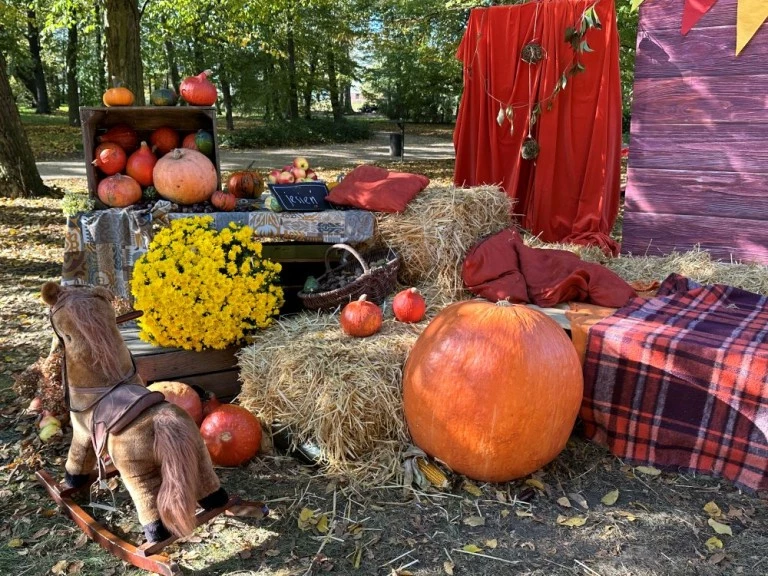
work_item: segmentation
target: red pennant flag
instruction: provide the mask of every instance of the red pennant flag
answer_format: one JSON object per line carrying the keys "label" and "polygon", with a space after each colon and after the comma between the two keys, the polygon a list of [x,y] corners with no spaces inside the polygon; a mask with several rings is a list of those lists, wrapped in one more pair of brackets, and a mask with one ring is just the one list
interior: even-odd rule
{"label": "red pennant flag", "polygon": [[698,22],[704,14],[706,14],[718,0],[685,0],[685,3],[683,11],[681,33],[682,35],[686,35]]}

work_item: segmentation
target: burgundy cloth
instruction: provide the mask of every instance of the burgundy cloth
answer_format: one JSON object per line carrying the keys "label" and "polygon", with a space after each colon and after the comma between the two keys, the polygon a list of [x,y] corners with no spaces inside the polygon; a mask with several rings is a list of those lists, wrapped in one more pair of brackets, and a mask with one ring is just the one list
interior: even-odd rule
{"label": "burgundy cloth", "polygon": [[686,470],[723,477],[749,490],[768,490],[768,304],[767,297],[724,285],[701,286],[679,275],[671,275],[662,284],[656,297],[649,299],[636,298],[612,315],[590,327],[584,370],[584,396],[581,411],[586,436],[597,443],[607,446],[616,456],[630,463],[651,465],[676,472]]}
{"label": "burgundy cloth", "polygon": [[391,172],[383,168],[367,165],[361,165],[353,170],[336,186],[325,199],[335,205],[352,206],[371,211],[396,213],[404,211],[410,201],[429,184],[430,180],[425,176],[417,174]]}
{"label": "burgundy cloth", "polygon": [[469,291],[491,301],[508,299],[514,302],[530,302],[543,307],[550,307],[558,303],[570,301],[586,302],[602,306],[617,308],[623,306],[631,298],[637,295],[631,286],[610,270],[598,264],[584,262],[576,255],[568,251],[552,249],[537,249],[526,246],[517,231],[508,228],[483,240],[470,249],[463,263],[462,275],[464,283]]}
{"label": "burgundy cloth", "polygon": [[[457,187],[499,183],[509,196],[517,200],[514,210],[521,218],[521,225],[546,241],[596,245],[617,255],[619,245],[609,236],[619,210],[622,103],[619,70],[618,38],[613,0],[550,0],[516,5],[473,9],[457,56],[463,63],[464,88],[454,134],[456,156],[454,180]],[[578,55],[585,71],[568,77],[566,87],[549,101],[556,85],[574,60],[574,50],[564,39],[567,27],[579,29],[582,13],[593,4],[603,29],[590,29],[584,37],[592,51]],[[541,102],[541,113],[531,131],[541,147],[536,161],[521,159],[521,146],[529,131],[529,101]],[[520,59],[522,48],[535,39],[543,48],[545,56],[538,64],[530,65]],[[499,125],[497,116],[502,105],[513,107],[513,130],[506,119]]]}

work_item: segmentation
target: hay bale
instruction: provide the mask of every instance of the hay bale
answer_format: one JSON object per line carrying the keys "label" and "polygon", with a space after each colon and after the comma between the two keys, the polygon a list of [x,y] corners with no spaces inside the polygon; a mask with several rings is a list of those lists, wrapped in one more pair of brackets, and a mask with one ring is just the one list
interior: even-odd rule
{"label": "hay bale", "polygon": [[275,326],[256,335],[255,340],[238,353],[242,389],[239,400],[242,405],[256,414],[266,423],[279,422],[289,426],[299,442],[311,440],[323,451],[322,465],[328,473],[342,476],[359,485],[380,485],[400,472],[400,452],[408,443],[408,434],[403,415],[401,389],[402,368],[410,349],[427,322],[412,325],[396,322],[389,312],[386,316],[380,333],[364,339],[349,337],[340,331],[338,314],[304,313],[278,321]]}
{"label": "hay bale", "polygon": [[377,214],[377,240],[394,248],[401,256],[400,280],[403,284],[415,286],[425,282],[435,288],[442,298],[453,300],[461,298],[463,293],[461,266],[466,252],[481,237],[497,232],[511,225],[513,200],[496,186],[484,186],[472,188],[456,188],[452,186],[430,186],[416,197],[402,214]]}

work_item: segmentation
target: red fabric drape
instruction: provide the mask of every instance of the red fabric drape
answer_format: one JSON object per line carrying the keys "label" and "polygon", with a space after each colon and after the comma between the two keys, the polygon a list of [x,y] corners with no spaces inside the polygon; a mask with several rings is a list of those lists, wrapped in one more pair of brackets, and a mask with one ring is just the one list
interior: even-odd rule
{"label": "red fabric drape", "polygon": [[[554,97],[552,110],[544,103],[574,59],[574,50],[565,38],[567,28],[579,28],[582,14],[596,0],[541,0],[521,5],[473,9],[457,55],[464,65],[464,91],[460,105],[454,137],[456,159],[454,179],[457,186],[499,184],[517,201],[514,211],[520,216],[523,226],[546,241],[597,245],[617,255],[619,245],[609,236],[618,212],[619,200],[621,133],[621,94],[618,59],[618,38],[613,0],[597,0],[596,11],[603,29],[589,29],[585,38],[593,52],[582,53],[579,58],[586,71],[567,78],[567,87]],[[542,102],[539,119],[532,127],[532,134],[541,147],[536,160],[523,160],[519,150],[529,131],[529,102]],[[543,46],[545,58],[531,66],[521,59],[521,49],[532,40]],[[514,106],[512,131],[508,119],[500,127],[497,120],[500,107]]]}

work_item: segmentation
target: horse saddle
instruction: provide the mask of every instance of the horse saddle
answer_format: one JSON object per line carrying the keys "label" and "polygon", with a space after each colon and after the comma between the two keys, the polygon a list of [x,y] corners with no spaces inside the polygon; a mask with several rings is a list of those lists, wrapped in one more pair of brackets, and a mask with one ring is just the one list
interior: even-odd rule
{"label": "horse saddle", "polygon": [[109,433],[118,433],[134,421],[147,409],[166,400],[161,392],[154,392],[139,384],[122,384],[116,386],[100,399],[96,405],[93,412],[91,432],[91,438],[96,454],[100,458],[106,448]]}

